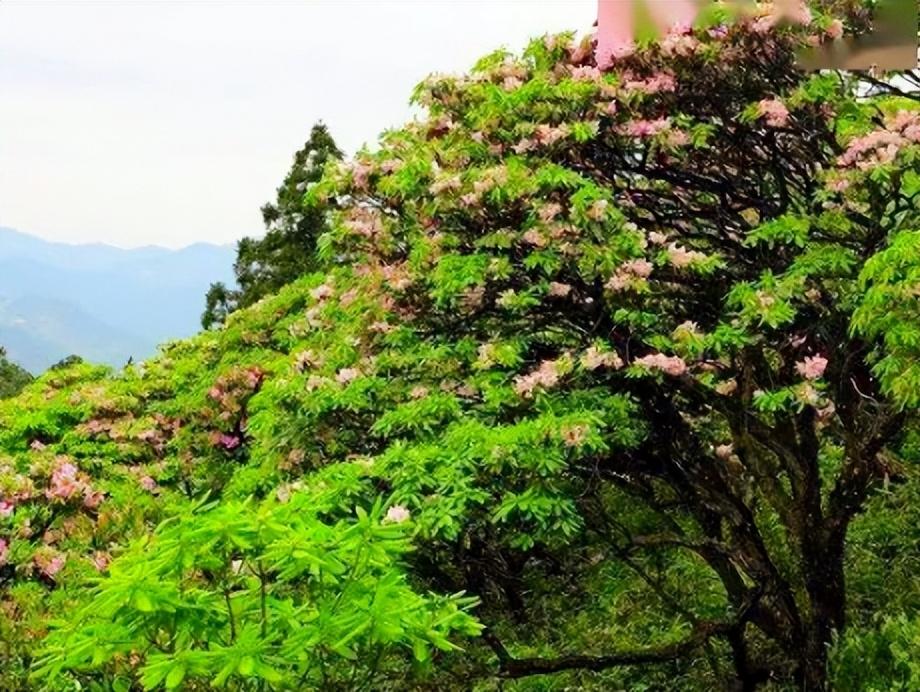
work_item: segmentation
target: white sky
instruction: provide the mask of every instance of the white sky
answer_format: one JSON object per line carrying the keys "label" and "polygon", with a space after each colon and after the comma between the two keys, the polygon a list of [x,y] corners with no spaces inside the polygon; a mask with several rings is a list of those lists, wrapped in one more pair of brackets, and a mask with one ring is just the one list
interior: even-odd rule
{"label": "white sky", "polygon": [[70,242],[104,242],[127,247],[148,244],[179,246],[198,241],[225,243],[262,231],[259,207],[271,198],[315,120],[324,119],[342,148],[350,153],[410,116],[408,100],[412,87],[430,72],[455,72],[467,69],[479,56],[503,45],[517,51],[532,36],[565,29],[587,30],[596,18],[596,0],[357,0],[281,2],[90,0],[65,2],[0,0],[0,224],[55,240]]}

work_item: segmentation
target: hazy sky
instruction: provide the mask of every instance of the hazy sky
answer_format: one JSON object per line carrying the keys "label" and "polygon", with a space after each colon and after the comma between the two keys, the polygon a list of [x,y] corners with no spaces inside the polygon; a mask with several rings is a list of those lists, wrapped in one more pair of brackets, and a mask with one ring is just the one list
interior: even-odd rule
{"label": "hazy sky", "polygon": [[262,231],[259,207],[270,199],[315,120],[324,119],[341,146],[350,153],[411,115],[407,103],[411,88],[429,73],[465,71],[479,56],[501,45],[519,50],[531,36],[564,29],[588,30],[595,18],[596,0],[359,0],[272,2],[98,0],[61,2],[0,0],[0,225],[67,242],[105,242],[122,246],[153,244],[179,246],[202,240],[223,243]]}

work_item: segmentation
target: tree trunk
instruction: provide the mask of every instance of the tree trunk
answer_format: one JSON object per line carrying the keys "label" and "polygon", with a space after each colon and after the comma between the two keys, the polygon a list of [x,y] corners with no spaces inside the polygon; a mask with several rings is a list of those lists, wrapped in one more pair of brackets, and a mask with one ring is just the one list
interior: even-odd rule
{"label": "tree trunk", "polygon": [[804,640],[800,658],[801,674],[801,689],[807,692],[822,692],[827,689],[827,670],[828,648],[834,632],[843,630],[845,622],[845,586],[843,541],[836,537],[823,534],[805,546],[804,555],[806,586],[810,604],[809,616],[805,626]]}

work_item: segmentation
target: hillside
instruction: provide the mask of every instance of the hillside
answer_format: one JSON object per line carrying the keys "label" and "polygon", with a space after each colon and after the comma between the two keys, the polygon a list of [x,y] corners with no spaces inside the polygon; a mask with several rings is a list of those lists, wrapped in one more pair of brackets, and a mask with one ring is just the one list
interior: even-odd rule
{"label": "hillside", "polygon": [[382,135],[378,148],[330,165],[302,199],[305,211],[323,215],[330,225],[316,243],[315,270],[229,317],[223,327],[168,344],[152,359],[117,370],[82,362],[46,373],[0,407],[0,608],[0,689],[199,690],[512,690],[843,690],[918,689],[920,494],[920,328],[916,314],[920,269],[920,102],[829,74],[806,74],[794,63],[797,49],[836,30],[831,16],[729,20],[717,14],[701,27],[682,27],[599,70],[590,37],[540,36],[521,54],[491,53],[465,75],[430,77],[413,94],[426,116]]}
{"label": "hillside", "polygon": [[0,228],[0,342],[6,345],[10,358],[35,373],[74,353],[95,362],[123,365],[129,357],[142,358],[151,355],[162,341],[189,336],[197,331],[206,291],[213,281],[232,281],[233,248],[200,244],[177,250],[151,247],[127,250],[101,245],[70,245],[45,241],[7,228]]}

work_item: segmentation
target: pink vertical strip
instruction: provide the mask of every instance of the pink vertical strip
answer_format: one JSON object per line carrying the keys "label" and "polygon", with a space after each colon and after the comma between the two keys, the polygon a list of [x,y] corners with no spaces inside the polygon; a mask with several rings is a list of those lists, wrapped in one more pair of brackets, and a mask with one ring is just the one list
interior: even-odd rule
{"label": "pink vertical strip", "polygon": [[[611,65],[615,57],[629,52],[634,43],[635,35],[634,20],[637,0],[598,0],[598,17],[597,40],[595,56],[598,67],[603,69]],[[652,16],[659,30],[663,32],[675,29],[684,31],[690,28],[700,8],[696,0],[644,0],[647,9]]]}
{"label": "pink vertical strip", "polygon": [[634,15],[633,0],[598,0],[598,16],[597,39],[595,54],[597,65],[602,69],[611,66],[613,56],[617,55],[626,50],[632,45],[634,36]]}

